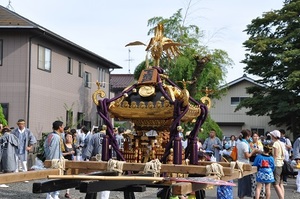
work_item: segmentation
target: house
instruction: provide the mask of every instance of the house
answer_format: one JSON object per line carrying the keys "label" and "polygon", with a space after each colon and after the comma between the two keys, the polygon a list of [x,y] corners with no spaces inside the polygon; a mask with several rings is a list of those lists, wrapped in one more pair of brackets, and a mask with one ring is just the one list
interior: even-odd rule
{"label": "house", "polygon": [[112,92],[116,95],[120,93],[126,88],[131,85],[132,85],[136,82],[133,74],[111,74],[110,78],[111,88],[111,92]]}
{"label": "house", "polygon": [[265,86],[257,83],[252,79],[245,75],[221,87],[221,89],[227,88],[227,92],[225,96],[218,100],[213,100],[213,106],[209,111],[212,119],[219,125],[223,132],[223,136],[228,136],[233,135],[238,136],[242,129],[248,129],[253,132],[257,132],[262,136],[266,131],[270,131],[279,128],[274,126],[269,126],[270,117],[266,116],[252,116],[246,115],[247,109],[243,108],[236,112],[235,110],[237,106],[243,99],[251,97],[250,95],[246,93],[246,88],[252,86]]}
{"label": "house", "polygon": [[[111,78],[110,81],[111,89],[110,87],[111,92],[111,96],[115,96],[121,93],[122,91],[135,83],[136,83],[136,81],[133,74],[111,74],[110,77]],[[115,120],[114,118],[112,119],[114,126],[122,126],[126,128],[131,129],[131,127],[132,123],[130,121],[120,120]]]}
{"label": "house", "polygon": [[102,82],[101,87],[109,98],[110,90],[109,83],[111,70],[120,68],[122,67],[80,46],[21,16],[16,13],[9,10],[4,7],[0,6],[0,102],[4,110],[4,113],[10,126],[16,126],[17,119],[24,118],[28,126],[39,139],[42,132],[47,132],[52,131],[52,122],[59,119],[68,124],[77,124],[77,122],[89,126],[98,125],[100,118],[97,113],[91,95],[97,90],[96,81]]}

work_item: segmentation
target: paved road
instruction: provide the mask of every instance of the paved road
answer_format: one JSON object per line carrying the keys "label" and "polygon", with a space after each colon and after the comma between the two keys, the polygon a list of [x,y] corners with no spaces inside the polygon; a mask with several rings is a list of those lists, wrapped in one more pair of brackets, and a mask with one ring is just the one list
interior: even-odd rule
{"label": "paved road", "polygon": [[[15,183],[9,184],[9,187],[5,188],[0,188],[0,199],[37,199],[41,198],[45,199],[46,198],[46,194],[33,194],[32,191],[32,187],[33,181],[26,183],[25,182],[19,183]],[[288,184],[285,188],[285,199],[300,199],[300,194],[296,193],[295,194],[296,187],[295,183],[295,179],[289,178],[288,180]],[[139,199],[156,199],[156,193],[157,189],[149,188],[146,192],[140,193],[136,193],[136,198]],[[83,199],[85,195],[74,189],[71,189],[70,192],[73,199]],[[216,197],[216,188],[210,190],[206,190],[206,198],[209,199],[215,199]],[[113,199],[120,199],[124,198],[122,193],[120,192],[112,192],[110,198]],[[271,199],[273,199],[278,198],[273,187],[271,190]],[[65,198],[64,197],[65,191],[61,191],[60,196],[61,199]],[[237,199],[237,188],[234,188],[234,193],[235,199]]]}

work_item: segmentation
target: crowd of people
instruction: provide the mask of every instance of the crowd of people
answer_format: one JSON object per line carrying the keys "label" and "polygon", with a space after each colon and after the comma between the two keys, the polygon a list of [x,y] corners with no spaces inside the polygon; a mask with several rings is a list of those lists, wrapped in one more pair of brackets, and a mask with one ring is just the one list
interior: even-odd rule
{"label": "crowd of people", "polygon": [[[99,128],[94,128],[91,130],[84,126],[78,130],[74,129],[70,129],[69,127],[64,127],[62,121],[55,121],[52,126],[53,132],[48,135],[44,142],[44,148],[46,160],[59,159],[63,158],[69,160],[90,161],[92,157],[98,157],[101,161],[102,149],[102,144],[103,140],[106,135],[106,131],[107,129],[106,125],[103,125]],[[119,148],[123,147],[124,139],[122,133],[124,132],[124,128],[120,127],[115,131],[115,135]],[[47,199],[58,199],[59,191],[55,191],[47,194]],[[99,192],[100,198],[104,199],[108,199],[110,192],[108,191]],[[67,189],[65,194],[65,198],[71,198],[70,193],[68,189]],[[114,150],[112,150],[112,157],[115,155]]]}
{"label": "crowd of people", "polygon": [[[102,146],[102,141],[106,134],[107,127],[103,124],[100,128],[96,127],[91,130],[84,126],[79,129],[72,129],[64,126],[62,121],[54,121],[52,125],[53,132],[49,133],[45,139],[43,145],[45,160],[61,159],[62,158],[69,160],[89,161],[93,157],[98,156],[101,160]],[[28,170],[27,165],[28,153],[37,142],[36,138],[30,130],[25,127],[25,120],[21,119],[17,121],[17,128],[0,125],[0,172],[5,173],[19,172]],[[114,130],[119,149],[123,147],[124,140],[123,135],[125,128],[120,127]],[[46,199],[59,199],[59,191],[54,191],[56,192],[47,193]],[[104,191],[100,193],[102,199],[109,198],[109,191]],[[65,198],[71,198],[69,190],[66,189]],[[112,157],[116,154],[113,149],[111,155]],[[8,185],[2,184],[0,187],[8,187]]]}
{"label": "crowd of people", "polygon": [[[34,144],[36,144],[37,140],[33,134],[29,129],[25,127],[25,119],[19,119],[17,123],[17,128],[11,128],[7,126],[0,125],[0,172],[7,173],[17,172],[22,171],[28,171],[27,167],[28,153],[32,148]],[[9,186],[1,183],[0,187],[7,187]]]}
{"label": "crowd of people", "polygon": [[[271,193],[270,189],[272,184],[279,199],[284,198],[284,194],[285,192],[284,187],[287,183],[288,176],[282,173],[283,165],[285,160],[289,162],[293,161],[294,165],[300,165],[300,137],[295,140],[293,146],[289,139],[285,135],[285,131],[282,129],[268,132],[260,137],[258,133],[243,129],[237,139],[233,134],[229,140],[225,139],[222,141],[215,136],[215,130],[210,131],[210,136],[204,141],[202,150],[212,151],[216,161],[232,161],[233,159],[232,154],[235,148],[237,152],[237,161],[241,163],[247,163],[257,167],[259,171],[255,174],[246,176],[238,180],[238,197],[240,198],[249,197],[259,199],[264,198],[268,199],[271,198]],[[233,198],[232,189],[233,188],[225,186],[217,189],[217,199]],[[297,193],[300,193],[300,173],[299,171],[296,180]]]}
{"label": "crowd of people", "polygon": [[[202,142],[198,141],[198,148],[199,154],[205,152],[210,153],[216,162],[223,161],[232,161],[231,154],[235,147],[237,150],[237,161],[243,163],[249,163],[259,168],[256,174],[245,176],[238,180],[238,198],[250,197],[258,199],[263,198],[269,199],[271,194],[270,188],[272,183],[279,199],[284,198],[284,187],[287,183],[287,175],[282,175],[283,160],[292,161],[300,165],[300,138],[295,139],[293,146],[291,142],[285,135],[285,130],[275,130],[267,133],[263,136],[249,130],[242,130],[237,139],[233,134],[229,140],[225,139],[221,141],[216,135],[216,130],[211,130],[208,137]],[[106,135],[107,126],[103,125],[99,128],[95,128],[91,130],[84,126],[78,130],[65,127],[61,121],[55,121],[52,125],[53,132],[49,133],[43,143],[45,158],[49,160],[64,158],[70,160],[88,161],[93,157],[98,157],[101,161],[102,147],[102,142]],[[17,128],[11,128],[0,125],[0,172],[6,173],[28,171],[27,165],[28,153],[36,143],[37,141],[33,134],[25,125],[25,120],[19,119],[17,122]],[[217,198],[221,199],[226,198],[233,198],[232,192],[232,188],[224,186],[217,189]],[[115,137],[119,148],[123,148],[124,142],[123,134],[125,129],[121,127],[114,129]],[[183,138],[182,141],[183,148],[186,147],[188,138],[190,132],[183,134],[183,129],[179,129],[179,136]],[[59,199],[59,191],[47,193],[47,199]],[[300,171],[296,178],[297,192],[300,193]],[[109,191],[100,192],[101,198],[109,198]],[[66,190],[65,197],[70,198],[70,191]],[[111,156],[115,157],[116,153],[112,150]],[[3,183],[0,187],[8,187]]]}

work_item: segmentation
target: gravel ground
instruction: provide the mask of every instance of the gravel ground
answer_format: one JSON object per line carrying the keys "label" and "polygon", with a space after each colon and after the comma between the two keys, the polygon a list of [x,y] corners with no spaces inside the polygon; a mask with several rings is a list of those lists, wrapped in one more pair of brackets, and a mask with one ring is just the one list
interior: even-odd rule
{"label": "gravel ground", "polygon": [[[41,198],[45,199],[46,197],[46,193],[38,194],[32,193],[32,187],[34,182],[39,182],[37,181],[32,181],[28,182],[24,182],[7,184],[9,187],[4,188],[0,186],[0,199],[37,199]],[[150,199],[155,198],[157,189],[153,188],[147,188],[147,191],[140,193],[135,193],[136,198],[139,199]],[[70,194],[72,199],[84,199],[86,194],[82,193],[78,192],[80,191],[74,189],[70,189]],[[111,192],[110,197],[110,199],[120,199],[124,198],[123,196],[123,192]],[[64,195],[66,193],[65,190],[61,190],[63,191],[60,191],[60,197],[61,199],[65,198]]]}

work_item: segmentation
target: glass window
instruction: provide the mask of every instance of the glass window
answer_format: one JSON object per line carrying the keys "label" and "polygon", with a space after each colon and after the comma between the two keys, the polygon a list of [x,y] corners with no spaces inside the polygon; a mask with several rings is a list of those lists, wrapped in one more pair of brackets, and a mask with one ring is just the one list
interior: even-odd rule
{"label": "glass window", "polygon": [[85,72],[85,87],[91,88],[91,73],[87,72]]}
{"label": "glass window", "polygon": [[73,126],[73,111],[71,110],[66,110],[66,126],[71,127]]}
{"label": "glass window", "polygon": [[80,112],[77,112],[77,129],[80,129],[84,124],[84,113]]}
{"label": "glass window", "polygon": [[106,79],[106,73],[105,75],[106,71],[106,70],[102,68],[100,68],[99,71],[99,80],[97,80],[101,83],[101,87],[105,88],[106,82],[105,83]]}
{"label": "glass window", "polygon": [[254,132],[258,133],[259,136],[263,136],[262,135],[264,136],[265,130],[262,128],[251,128],[251,132],[254,133]]}
{"label": "glass window", "polygon": [[78,76],[82,78],[83,76],[83,66],[81,62],[79,62],[78,72]]}
{"label": "glass window", "polygon": [[240,102],[242,102],[244,100],[250,98],[248,97],[240,97]]}
{"label": "glass window", "polygon": [[84,126],[85,126],[90,129],[91,129],[91,125],[92,127],[91,122],[92,121],[86,121],[84,120],[83,124],[84,122]]}
{"label": "glass window", "polygon": [[68,72],[69,74],[73,74],[73,69],[72,60],[69,56],[68,59]]}
{"label": "glass window", "polygon": [[3,62],[2,64],[3,60],[3,40],[0,40],[0,66],[2,66]]}
{"label": "glass window", "polygon": [[235,105],[236,106],[237,105],[242,101],[250,97],[231,97],[231,105]]}
{"label": "glass window", "polygon": [[106,82],[106,70],[104,69],[102,69],[102,87],[105,88]]}
{"label": "glass window", "polygon": [[240,100],[239,97],[231,97],[231,105],[238,105],[240,101],[238,100]]}
{"label": "glass window", "polygon": [[38,54],[39,52],[38,59],[38,68],[43,70],[50,71],[51,71],[51,50],[45,47],[41,46],[39,46],[39,49]]}

